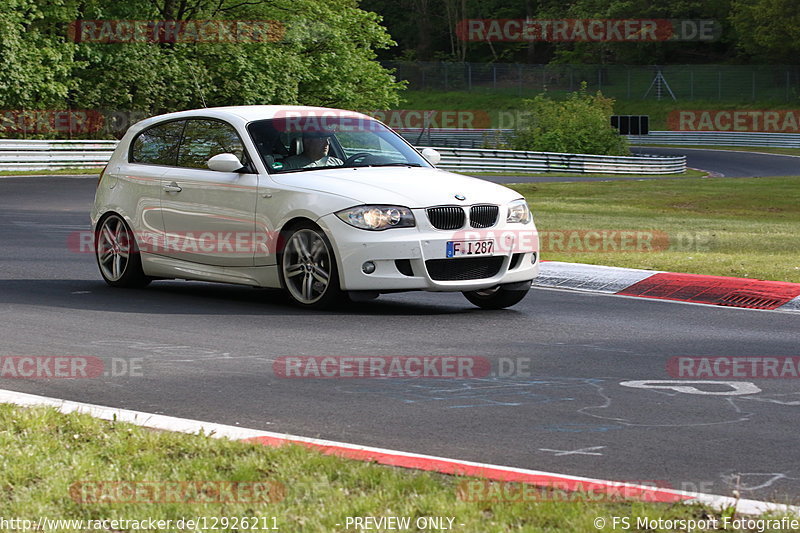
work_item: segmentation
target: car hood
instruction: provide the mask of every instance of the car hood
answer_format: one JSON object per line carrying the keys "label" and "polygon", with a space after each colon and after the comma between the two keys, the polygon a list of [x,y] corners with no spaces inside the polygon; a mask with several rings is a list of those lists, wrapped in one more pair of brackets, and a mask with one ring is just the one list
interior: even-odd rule
{"label": "car hood", "polygon": [[[431,168],[405,167],[356,167],[352,168],[336,168],[272,175],[274,181],[284,185],[352,198],[357,204],[383,204],[400,205],[411,208],[421,208],[439,205],[470,205],[480,203],[504,204],[521,197],[516,191],[487,181]],[[457,199],[456,195],[464,196],[464,200]]]}

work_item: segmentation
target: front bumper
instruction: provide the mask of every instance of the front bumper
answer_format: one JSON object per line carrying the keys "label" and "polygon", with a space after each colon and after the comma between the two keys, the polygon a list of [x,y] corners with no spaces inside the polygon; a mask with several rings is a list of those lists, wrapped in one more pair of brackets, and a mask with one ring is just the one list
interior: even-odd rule
{"label": "front bumper", "polygon": [[[384,291],[407,290],[450,291],[458,292],[484,289],[501,284],[533,280],[539,273],[539,251],[538,234],[534,224],[499,224],[495,227],[483,229],[439,230],[430,226],[425,219],[424,210],[413,210],[418,227],[371,231],[354,228],[332,214],[321,218],[318,222],[332,243],[336,256],[342,290],[352,291]],[[447,258],[447,241],[493,240],[496,248],[491,255]],[[375,271],[369,274],[364,273],[362,266],[367,260],[375,264]]]}

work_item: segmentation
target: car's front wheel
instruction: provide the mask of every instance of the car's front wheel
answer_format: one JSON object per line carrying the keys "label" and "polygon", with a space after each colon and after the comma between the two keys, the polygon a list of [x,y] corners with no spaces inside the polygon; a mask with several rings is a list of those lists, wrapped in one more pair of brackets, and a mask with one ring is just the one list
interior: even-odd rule
{"label": "car's front wheel", "polygon": [[331,307],[342,300],[343,294],[340,288],[338,271],[332,246],[321,230],[310,224],[295,227],[285,234],[280,261],[280,271],[283,284],[293,303],[303,307],[323,309]]}
{"label": "car's front wheel", "polygon": [[104,218],[98,226],[95,241],[95,252],[100,273],[108,285],[115,287],[135,288],[146,286],[152,280],[143,273],[140,254],[133,235],[125,221],[118,214],[110,214]]}
{"label": "car's front wheel", "polygon": [[500,285],[487,289],[475,291],[462,292],[466,299],[475,305],[484,309],[501,309],[513,306],[521,301],[527,294],[530,287],[530,282],[524,282],[505,285]]}

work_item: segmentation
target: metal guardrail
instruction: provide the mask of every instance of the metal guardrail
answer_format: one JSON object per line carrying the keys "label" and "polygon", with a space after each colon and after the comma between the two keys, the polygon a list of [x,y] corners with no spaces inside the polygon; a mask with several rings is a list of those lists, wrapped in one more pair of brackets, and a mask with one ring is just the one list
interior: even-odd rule
{"label": "metal guardrail", "polygon": [[118,141],[92,140],[86,141],[52,141],[0,139],[0,170],[36,170],[80,168],[98,168],[104,166],[108,161],[117,145]]}
{"label": "metal guardrail", "polygon": [[[668,174],[685,172],[686,167],[685,156],[672,157],[650,156],[608,156],[503,150],[435,147],[443,157],[438,168],[468,172],[550,172],[630,174]],[[99,168],[106,164],[118,141],[50,141],[0,140],[0,170],[39,170],[73,168]]]}
{"label": "metal guardrail", "polygon": [[415,146],[472,148],[500,148],[506,144],[513,130],[507,129],[436,129],[404,128],[395,130],[408,141]]}
{"label": "metal guardrail", "polygon": [[631,144],[639,145],[644,144],[665,144],[678,146],[682,145],[687,146],[695,145],[700,146],[736,146],[759,147],[781,147],[800,148],[800,134],[761,132],[701,131],[697,132],[685,131],[651,131],[648,135],[632,136],[627,136]]}
{"label": "metal guardrail", "polygon": [[434,147],[443,156],[438,168],[463,172],[550,172],[626,174],[674,174],[686,172],[686,156],[669,157],[657,156],[610,156],[503,150],[453,148]]}
{"label": "metal guardrail", "polygon": [[[499,150],[513,131],[506,129],[403,129],[397,131],[414,145],[434,147],[443,153],[442,168],[475,171],[499,168],[503,171],[544,171],[597,172],[614,173],[614,163],[626,165],[625,173],[678,173],[684,170],[674,170],[674,163],[650,159],[636,163],[629,158],[613,162],[607,157],[605,162],[590,159],[604,156],[582,156],[574,154],[558,154]],[[0,139],[0,170],[35,170],[81,168],[99,168],[106,164],[117,144],[114,140],[62,141],[21,140]],[[633,145],[651,144],[712,146],[782,147],[800,148],[800,134],[756,132],[699,132],[653,131],[648,135],[627,137]],[[505,154],[493,158],[512,161],[490,161],[490,156],[467,155],[466,149],[473,149],[483,153]],[[509,154],[525,154],[535,154],[524,164],[522,156]],[[448,152],[446,148],[460,148],[458,152]],[[574,158],[587,157],[585,161]],[[479,170],[478,159],[482,159]]]}

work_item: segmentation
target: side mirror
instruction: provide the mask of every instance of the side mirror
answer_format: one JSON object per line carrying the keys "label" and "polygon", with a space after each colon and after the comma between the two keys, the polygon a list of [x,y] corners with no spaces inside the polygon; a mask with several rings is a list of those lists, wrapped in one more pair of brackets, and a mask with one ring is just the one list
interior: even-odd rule
{"label": "side mirror", "polygon": [[243,165],[238,158],[238,157],[230,153],[223,153],[214,156],[208,160],[207,165],[209,169],[222,172],[235,172],[242,169]]}
{"label": "side mirror", "polygon": [[421,154],[430,164],[434,166],[438,165],[441,160],[441,154],[437,150],[430,148],[424,148],[421,152]]}

